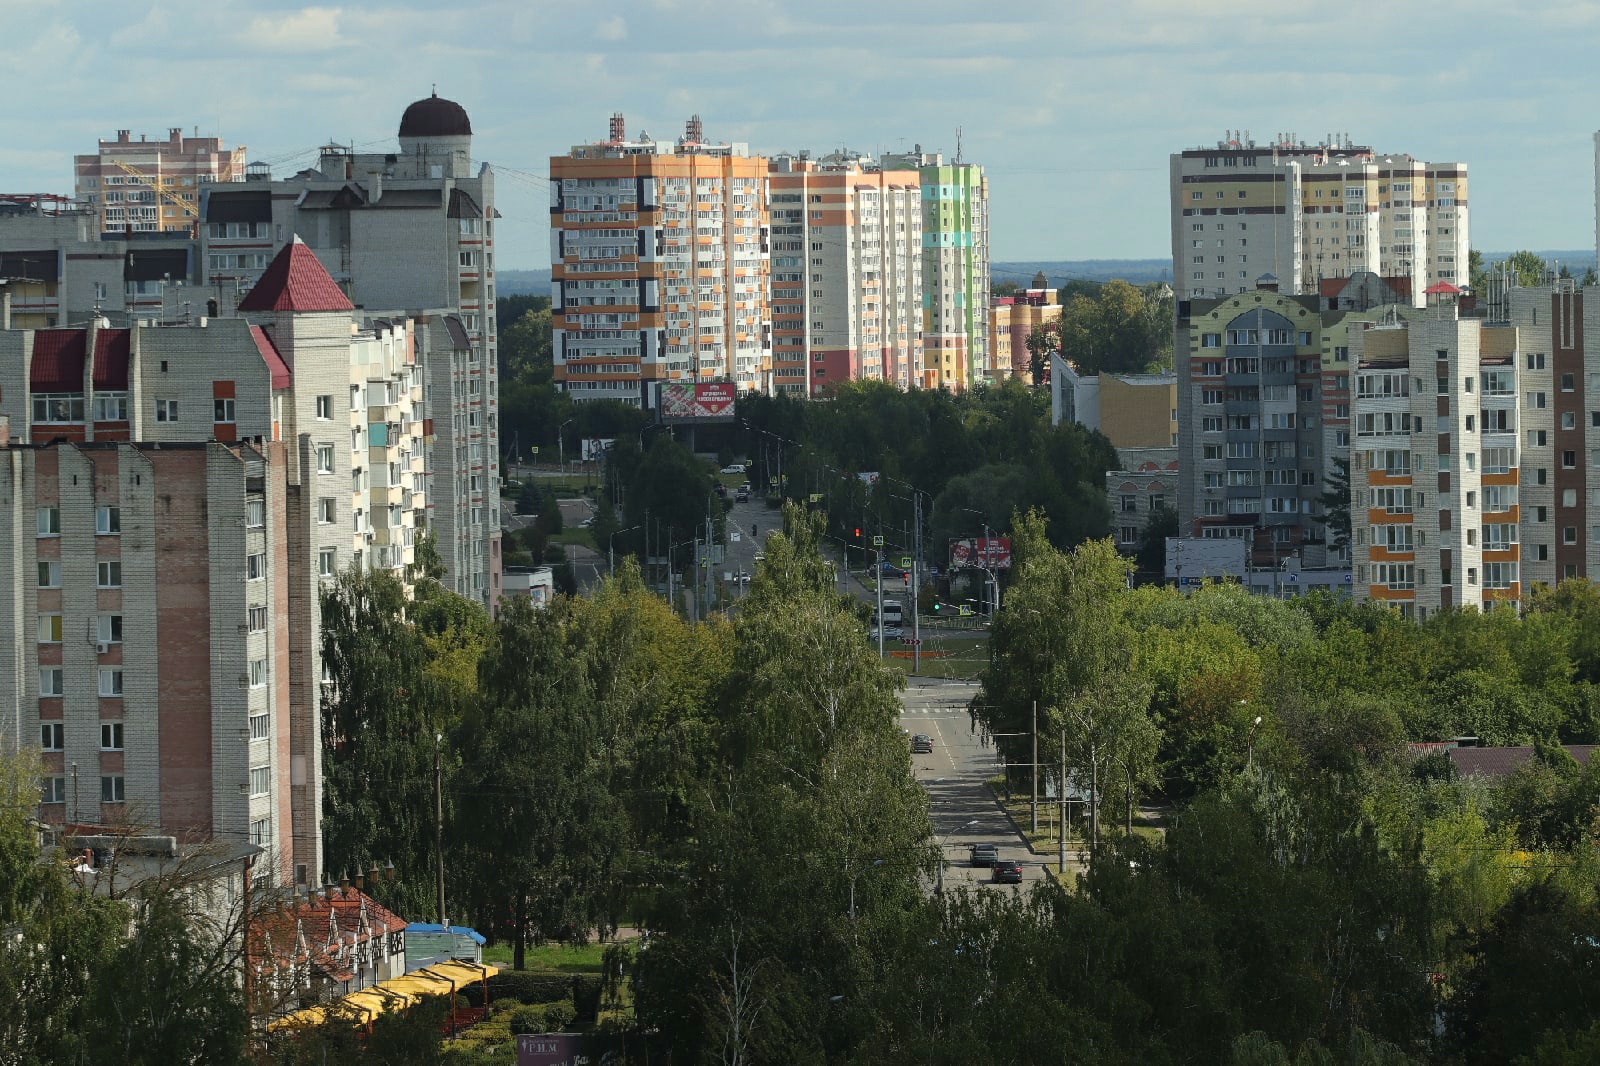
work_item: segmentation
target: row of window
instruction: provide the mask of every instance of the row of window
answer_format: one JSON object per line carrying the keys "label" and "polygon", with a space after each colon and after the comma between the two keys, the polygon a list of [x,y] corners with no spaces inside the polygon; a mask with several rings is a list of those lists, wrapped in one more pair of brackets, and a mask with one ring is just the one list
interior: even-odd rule
{"label": "row of window", "polygon": [[[124,751],[124,723],[120,721],[101,721],[100,726],[100,750],[105,751]],[[60,721],[41,722],[41,749],[48,752],[64,750],[64,723]]]}
{"label": "row of window", "polygon": [[[41,803],[67,803],[67,778],[61,774],[42,778],[40,795]],[[125,778],[121,775],[101,775],[100,780],[100,803],[125,803]]]}
{"label": "row of window", "polygon": [[[124,695],[123,680],[124,673],[121,667],[112,666],[98,668],[98,695],[107,698],[118,698]],[[59,697],[64,695],[64,668],[58,666],[38,668],[39,690],[39,697]]]}

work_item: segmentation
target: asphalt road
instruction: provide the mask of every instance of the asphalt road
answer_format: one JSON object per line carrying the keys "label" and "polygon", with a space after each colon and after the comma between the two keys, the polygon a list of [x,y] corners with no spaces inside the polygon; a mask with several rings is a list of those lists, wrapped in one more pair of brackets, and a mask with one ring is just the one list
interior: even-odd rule
{"label": "asphalt road", "polygon": [[928,791],[934,832],[945,856],[945,886],[967,885],[995,891],[1018,890],[1019,885],[993,885],[988,868],[973,868],[968,861],[968,848],[975,843],[992,843],[998,846],[1000,857],[1023,863],[1023,889],[1044,878],[1045,856],[1033,855],[990,793],[985,779],[998,773],[995,748],[974,731],[966,706],[977,690],[977,683],[910,677],[901,697],[902,709],[900,724],[912,734],[923,733],[933,739],[933,754],[913,755],[914,774]]}

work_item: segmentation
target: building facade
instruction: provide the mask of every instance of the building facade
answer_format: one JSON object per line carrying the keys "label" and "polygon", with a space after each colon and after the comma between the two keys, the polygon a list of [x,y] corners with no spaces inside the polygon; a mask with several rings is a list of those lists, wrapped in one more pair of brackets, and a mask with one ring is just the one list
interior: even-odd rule
{"label": "building facade", "polygon": [[217,182],[236,182],[244,179],[246,148],[226,148],[219,137],[184,137],[181,128],[170,128],[166,140],[150,141],[143,135],[135,142],[129,130],[118,130],[115,140],[99,140],[96,153],[74,157],[76,198],[93,212],[97,233],[192,233],[200,219],[199,195],[204,186]]}
{"label": "building facade", "polygon": [[40,814],[47,823],[138,824],[189,840],[214,839],[262,846],[280,879],[315,882],[321,862],[320,589],[346,567],[384,568],[403,578],[427,514],[416,327],[408,321],[360,322],[348,300],[304,244],[281,251],[240,306],[243,317],[198,320],[186,325],[17,330],[0,332],[0,415],[7,423],[0,495],[9,502],[0,521],[0,593],[9,599],[0,628],[13,652],[0,667],[4,730],[28,744],[37,736],[48,766]]}
{"label": "building facade", "polygon": [[885,380],[907,388],[919,379],[923,362],[922,326],[923,256],[920,176],[915,170],[883,170],[870,158],[836,154],[815,161],[806,157],[779,156],[771,162],[773,390],[821,397],[842,381],[862,379]]}
{"label": "building facade", "polygon": [[556,382],[576,400],[615,399],[638,406],[652,405],[651,385],[666,381],[733,382],[739,390],[771,391],[772,383],[771,293],[767,159],[749,154],[745,144],[706,144],[698,117],[689,121],[684,137],[673,143],[627,138],[621,115],[616,115],[605,142],[577,146],[550,161],[553,346]]}
{"label": "building facade", "polygon": [[1465,284],[1468,279],[1469,228],[1467,164],[1423,162],[1405,154],[1381,154],[1335,134],[1312,146],[1286,133],[1259,147],[1245,131],[1232,131],[1215,145],[1185,150],[1169,157],[1174,289],[1178,300],[1217,298],[1251,290],[1257,277],[1271,274],[1285,293],[1316,292],[1321,283],[1369,270],[1386,278],[1408,278],[1409,291],[1418,295],[1437,281]]}
{"label": "building facade", "polygon": [[1060,320],[1062,312],[1057,291],[1046,286],[1046,278],[1041,274],[1035,277],[1033,286],[1009,296],[992,298],[989,313],[989,350],[994,370],[994,380],[998,382],[1014,376],[1029,384],[1034,384],[1032,368],[1033,353],[1028,349],[1028,339],[1034,332]]}
{"label": "building facade", "polygon": [[[1548,564],[1550,527],[1568,520],[1569,548],[1582,552],[1582,514],[1574,491],[1552,483],[1547,466],[1537,469],[1538,500],[1571,492],[1572,506],[1561,511],[1523,498],[1523,463],[1549,461],[1522,450],[1521,439],[1541,442],[1536,454],[1549,456],[1551,417],[1524,420],[1524,408],[1549,413],[1550,353],[1537,353],[1541,382],[1519,374],[1520,345],[1516,327],[1459,317],[1454,286],[1435,284],[1426,310],[1352,334],[1355,436],[1350,466],[1354,582],[1357,598],[1387,603],[1417,620],[1439,610],[1458,607],[1519,606],[1524,596],[1523,543],[1538,541]],[[1567,476],[1575,485],[1583,480],[1574,451]],[[1535,523],[1523,525],[1531,505]]]}

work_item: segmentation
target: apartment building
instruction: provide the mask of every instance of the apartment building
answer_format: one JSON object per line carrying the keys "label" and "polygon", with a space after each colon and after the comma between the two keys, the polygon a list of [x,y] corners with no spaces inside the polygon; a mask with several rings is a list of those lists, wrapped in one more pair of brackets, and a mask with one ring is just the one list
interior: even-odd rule
{"label": "apartment building", "polygon": [[993,379],[989,353],[988,307],[990,294],[988,183],[981,165],[958,161],[946,164],[941,153],[924,153],[920,144],[910,153],[884,154],[879,163],[886,170],[916,169],[921,179],[923,252],[923,337],[924,359],[920,385],[959,391],[976,383]]}
{"label": "apartment building", "polygon": [[1033,355],[1028,346],[1028,339],[1036,331],[1052,323],[1060,321],[1062,310],[1056,289],[1049,288],[1043,273],[1035,276],[1032,286],[1008,296],[992,298],[989,311],[989,348],[994,370],[994,380],[1002,381],[1008,377],[1016,377],[1028,384],[1033,384],[1032,361]]}
{"label": "apartment building", "polygon": [[773,380],[767,158],[750,155],[746,144],[706,143],[699,117],[692,118],[676,142],[628,139],[622,115],[614,115],[607,141],[573,147],[568,155],[550,158],[554,362],[556,382],[576,400],[615,399],[638,406],[653,405],[652,386],[666,381],[734,383],[741,390],[771,391]]}
{"label": "apartment building", "polygon": [[429,522],[447,569],[446,583],[493,608],[500,594],[500,565],[497,343],[495,327],[494,173],[471,159],[471,120],[460,104],[434,95],[407,106],[398,128],[398,153],[359,153],[338,144],[323,147],[315,166],[276,181],[265,167],[249,167],[244,181],[206,186],[201,198],[196,313],[232,314],[281,250],[300,239],[352,304],[373,318],[410,317],[420,322],[409,338],[422,364],[424,417],[431,428],[429,466],[436,474],[428,496]]}
{"label": "apartment building", "polygon": [[884,170],[869,157],[838,153],[814,160],[803,154],[772,159],[769,179],[772,238],[773,391],[821,397],[845,380],[885,380],[907,388],[920,379],[922,364],[922,223],[920,175],[914,170]]}
{"label": "apartment building", "polygon": [[1174,288],[1178,300],[1221,297],[1251,290],[1257,277],[1271,273],[1286,293],[1314,292],[1324,282],[1369,270],[1387,278],[1404,278],[1419,307],[1423,290],[1438,281],[1464,284],[1468,277],[1469,225],[1467,164],[1428,163],[1405,154],[1383,154],[1351,142],[1347,135],[1331,135],[1311,145],[1283,133],[1259,146],[1246,131],[1231,131],[1213,146],[1188,149],[1170,156],[1170,191]]}
{"label": "apartment building", "polygon": [[[1427,309],[1352,334],[1355,434],[1351,463],[1354,582],[1357,598],[1387,603],[1413,619],[1453,607],[1520,606],[1530,574],[1522,572],[1525,544],[1540,558],[1540,572],[1567,565],[1573,577],[1582,573],[1583,509],[1577,495],[1586,475],[1577,466],[1578,449],[1567,454],[1571,466],[1550,470],[1554,414],[1570,422],[1569,436],[1581,443],[1580,402],[1553,406],[1552,373],[1562,373],[1548,350],[1530,353],[1519,342],[1518,327],[1459,317],[1456,287],[1437,282],[1427,294]],[[1580,345],[1567,350],[1575,364],[1567,373],[1572,397],[1576,401],[1582,359]],[[1550,533],[1561,526],[1566,551],[1551,558]],[[1525,351],[1534,370],[1524,375],[1517,364]],[[1539,463],[1531,480],[1523,475]],[[1531,318],[1535,300],[1525,305]]]}
{"label": "apartment building", "polygon": [[0,417],[5,420],[0,492],[11,504],[0,513],[0,596],[6,600],[0,635],[14,651],[0,666],[4,729],[25,744],[37,736],[47,762],[40,817],[49,823],[137,824],[190,840],[218,839],[264,846],[279,877],[314,883],[320,869],[322,679],[319,594],[324,583],[350,564],[404,572],[427,508],[422,488],[421,392],[412,322],[358,322],[351,304],[308,249],[297,242],[278,254],[241,306],[242,317],[114,329],[98,319],[81,328],[0,331]]}
{"label": "apartment building", "polygon": [[245,147],[227,148],[219,137],[184,137],[181,128],[169,128],[166,139],[151,141],[143,134],[135,142],[129,130],[119,130],[114,140],[99,140],[96,153],[75,156],[75,197],[93,211],[98,233],[192,233],[199,219],[199,192],[208,183],[241,181],[245,175]]}

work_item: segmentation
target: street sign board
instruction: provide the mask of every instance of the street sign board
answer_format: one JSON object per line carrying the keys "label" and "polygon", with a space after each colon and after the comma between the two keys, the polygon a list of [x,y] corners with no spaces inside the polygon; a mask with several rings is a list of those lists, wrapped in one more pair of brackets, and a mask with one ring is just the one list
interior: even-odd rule
{"label": "street sign board", "polygon": [[875,535],[872,539],[872,546],[881,548],[884,544],[884,538],[880,535]]}
{"label": "street sign board", "polygon": [[900,560],[900,565],[902,569],[910,569],[913,561],[911,556],[902,556]]}
{"label": "street sign board", "polygon": [[992,569],[1009,569],[1011,565],[1011,543],[1008,537],[980,537],[951,540],[950,545],[951,567],[984,567]]}
{"label": "street sign board", "polygon": [[902,638],[901,643],[912,646],[920,645],[923,642],[921,638]]}

